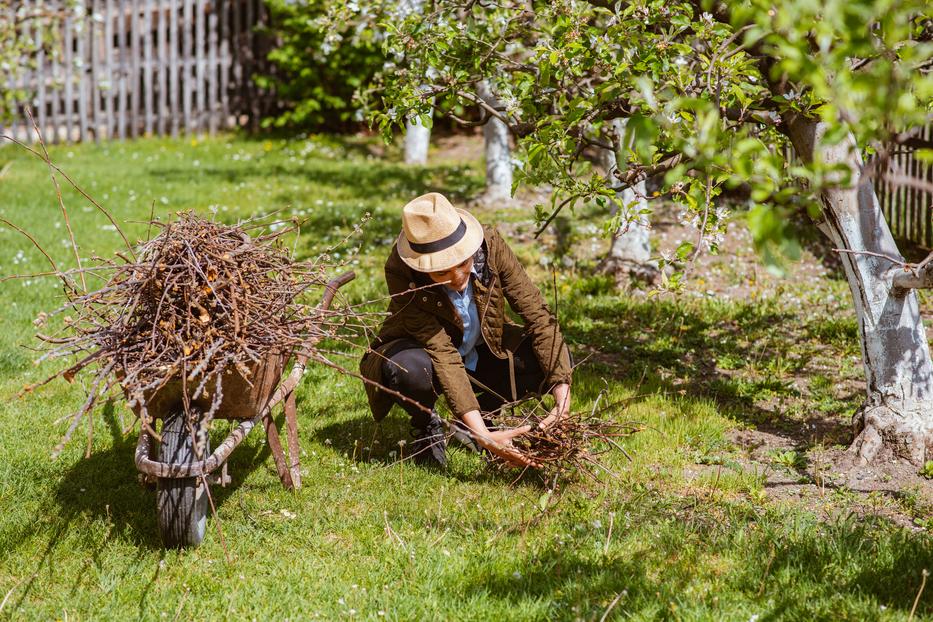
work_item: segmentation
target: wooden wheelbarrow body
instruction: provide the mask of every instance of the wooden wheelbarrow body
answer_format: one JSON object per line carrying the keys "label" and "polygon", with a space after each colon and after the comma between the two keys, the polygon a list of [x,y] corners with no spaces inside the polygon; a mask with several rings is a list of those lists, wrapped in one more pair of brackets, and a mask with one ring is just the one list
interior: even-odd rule
{"label": "wooden wheelbarrow body", "polygon": [[[153,438],[146,425],[141,427],[135,454],[135,463],[138,471],[151,478],[186,478],[206,476],[225,463],[230,454],[245,438],[258,422],[262,420],[280,480],[287,489],[301,488],[300,450],[298,434],[295,390],[306,368],[309,351],[321,337],[317,336],[311,339],[295,357],[295,362],[288,376],[283,381],[281,376],[291,354],[277,353],[269,354],[263,362],[253,367],[249,381],[236,371],[230,371],[222,380],[223,399],[214,418],[236,420],[241,422],[209,456],[196,462],[177,465],[152,459]],[[181,380],[170,382],[147,398],[147,409],[151,417],[159,418],[184,408]],[[287,461],[271,411],[280,403],[284,403],[288,449]],[[348,272],[328,282],[320,309],[327,310],[337,289],[355,277],[354,272]],[[209,393],[189,401],[189,405],[204,412],[210,409],[212,397]]]}

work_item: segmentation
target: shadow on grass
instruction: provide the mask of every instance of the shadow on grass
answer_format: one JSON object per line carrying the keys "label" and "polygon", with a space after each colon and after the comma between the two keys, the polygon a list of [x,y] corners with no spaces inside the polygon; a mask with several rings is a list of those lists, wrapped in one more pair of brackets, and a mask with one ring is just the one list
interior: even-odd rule
{"label": "shadow on grass", "polygon": [[[575,345],[590,373],[632,382],[639,381],[665,392],[712,400],[727,414],[762,429],[791,437],[800,448],[806,448],[817,439],[850,439],[850,427],[840,417],[812,411],[802,416],[786,405],[801,402],[801,397],[817,397],[815,389],[811,387],[812,396],[803,393],[797,378],[814,376],[809,367],[827,346],[835,350],[858,343],[854,323],[829,319],[800,324],[793,312],[763,301],[721,304],[716,301],[676,301],[602,297],[604,284],[593,278],[589,284],[583,283],[562,312],[565,336]],[[831,411],[845,406],[840,399],[833,399]],[[831,396],[835,386],[830,382],[825,392]],[[583,297],[594,293],[601,296],[592,300]]]}
{"label": "shadow on grass", "polygon": [[[695,589],[709,578],[698,575],[706,558],[736,561],[714,584],[725,583],[751,601],[760,603],[756,620],[805,619],[876,619],[879,604],[895,613],[908,614],[919,589],[923,570],[933,566],[933,546],[927,537],[850,517],[818,529],[784,524],[777,515],[764,519],[751,513],[738,519],[744,524],[713,527],[699,534],[687,521],[655,516],[634,529],[647,529],[646,537],[655,540],[649,550],[622,556],[612,550],[602,555],[592,553],[592,543],[548,544],[505,568],[479,567],[466,577],[458,577],[456,589],[469,597],[488,594],[504,602],[531,600],[550,603],[549,619],[616,619],[640,613],[654,619],[715,618],[718,604],[715,592]],[[916,612],[921,615],[933,612],[933,599],[921,599]],[[613,602],[613,616],[605,615]]]}
{"label": "shadow on grass", "polygon": [[[142,549],[163,550],[156,518],[156,497],[154,489],[140,484],[134,462],[136,435],[130,435],[124,438],[114,415],[112,403],[107,403],[103,415],[112,439],[112,445],[109,449],[95,452],[88,458],[78,460],[61,481],[54,497],[64,524],[79,524],[86,521],[101,520],[110,525],[107,537],[129,540]],[[267,444],[247,441],[238,446],[227,461],[232,483],[225,487],[213,484],[210,489],[215,506],[219,509],[244,481],[249,472],[272,458]],[[217,445],[219,439],[214,432],[213,445]],[[260,431],[251,436],[261,434],[262,426],[256,426]]]}
{"label": "shadow on grass", "polygon": [[[412,439],[407,415],[396,410],[378,424],[371,416],[364,415],[345,420],[334,421],[314,430],[311,436],[313,441],[328,445],[349,459],[359,463],[372,464],[390,467],[403,459],[414,467],[428,471],[437,471],[435,467],[421,465],[405,453]],[[517,481],[518,470],[501,471],[487,464],[484,468],[463,470],[448,467],[444,472],[451,477],[463,482],[509,484],[537,489],[546,489],[547,483],[539,474],[529,471]],[[452,452],[462,452],[472,456],[473,452],[454,440],[448,440],[448,459]],[[325,411],[320,414],[329,418],[337,417],[338,413]],[[404,440],[404,446],[399,445]]]}
{"label": "shadow on grass", "polygon": [[[292,186],[296,180],[308,184],[311,190],[316,187],[333,189],[335,200],[381,201],[398,197],[413,197],[433,190],[442,191],[454,201],[467,199],[479,193],[483,186],[483,179],[469,168],[457,165],[444,165],[417,167],[375,161],[353,160],[336,163],[321,159],[291,164],[253,164],[231,163],[227,166],[215,163],[199,168],[199,176],[233,185],[251,177],[261,177],[267,180],[278,178],[288,180]],[[183,166],[154,167],[148,171],[150,175],[166,182],[188,182],[191,178],[191,169]],[[317,197],[312,194],[292,190],[278,193],[273,200],[273,204],[309,204]]]}

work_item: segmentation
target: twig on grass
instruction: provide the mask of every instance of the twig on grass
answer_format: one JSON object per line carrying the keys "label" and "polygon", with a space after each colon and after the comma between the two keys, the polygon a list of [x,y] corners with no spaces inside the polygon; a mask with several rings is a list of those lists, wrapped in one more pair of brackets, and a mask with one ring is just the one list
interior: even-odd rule
{"label": "twig on grass", "polygon": [[908,618],[908,622],[912,620],[925,587],[926,582],[929,575],[929,571],[927,569],[923,569],[922,574],[922,579],[920,587],[914,601]]}
{"label": "twig on grass", "polygon": [[191,589],[187,588],[177,608],[172,622],[177,622],[180,616],[185,604],[188,597],[190,595]]}
{"label": "twig on grass", "polygon": [[0,602],[0,614],[3,610],[14,591],[25,582],[30,581],[36,578],[39,572],[36,572],[31,575],[22,579],[13,585],[7,592],[2,602]]}
{"label": "twig on grass", "polygon": [[756,596],[760,597],[763,595],[766,585],[766,581],[767,579],[776,555],[775,545],[771,543],[768,561],[760,583],[759,589]]}
{"label": "twig on grass", "polygon": [[604,556],[608,555],[608,552],[611,540],[614,523],[615,512],[609,512],[609,525],[606,539],[603,550],[603,554]]}
{"label": "twig on grass", "polygon": [[611,612],[621,599],[625,593],[624,591],[617,594],[616,596],[603,613],[600,618],[599,622],[605,622]]}
{"label": "twig on grass", "polygon": [[403,549],[407,551],[408,547],[404,540],[394,531],[390,524],[388,520],[387,512],[388,511],[384,510],[383,515],[384,515],[385,531],[387,536],[394,538],[397,542]]}

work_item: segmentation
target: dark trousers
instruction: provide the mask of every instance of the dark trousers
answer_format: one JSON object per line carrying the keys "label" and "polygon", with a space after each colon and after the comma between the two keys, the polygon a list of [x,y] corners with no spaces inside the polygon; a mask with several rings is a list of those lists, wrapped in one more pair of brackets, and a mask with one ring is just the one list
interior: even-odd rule
{"label": "dark trousers", "polygon": [[[509,360],[496,358],[484,343],[477,344],[478,361],[474,372],[467,370],[468,375],[479,383],[472,383],[483,415],[498,411],[504,403],[542,392],[545,376],[533,350],[530,338],[525,338],[513,354],[515,393],[513,397]],[[386,359],[382,364],[383,384],[428,409],[433,409],[441,390],[430,357],[424,349],[414,342],[403,342],[385,353]],[[431,416],[414,405],[396,398],[396,402],[410,415],[413,428],[425,429]]]}

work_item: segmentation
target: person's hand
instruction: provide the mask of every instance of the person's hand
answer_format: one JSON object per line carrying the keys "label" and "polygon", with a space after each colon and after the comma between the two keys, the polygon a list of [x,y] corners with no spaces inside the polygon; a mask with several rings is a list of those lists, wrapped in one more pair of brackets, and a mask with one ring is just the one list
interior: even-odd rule
{"label": "person's hand", "polygon": [[538,428],[545,430],[568,415],[570,410],[570,384],[560,384],[555,386],[552,392],[555,398],[555,406],[550,410],[549,415],[539,422]]}
{"label": "person's hand", "polygon": [[488,430],[478,411],[470,411],[463,416],[462,420],[470,430],[474,439],[484,448],[494,455],[502,459],[508,464],[521,468],[532,467],[541,467],[534,460],[524,454],[513,445],[512,440],[516,437],[528,432],[529,426],[493,431]]}
{"label": "person's hand", "polygon": [[528,426],[486,433],[486,437],[477,436],[478,443],[498,457],[504,460],[510,465],[523,468],[530,467],[541,467],[534,460],[524,454],[513,445],[512,440],[528,431]]}

